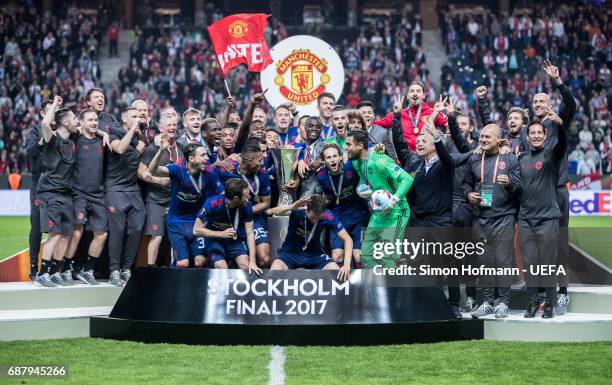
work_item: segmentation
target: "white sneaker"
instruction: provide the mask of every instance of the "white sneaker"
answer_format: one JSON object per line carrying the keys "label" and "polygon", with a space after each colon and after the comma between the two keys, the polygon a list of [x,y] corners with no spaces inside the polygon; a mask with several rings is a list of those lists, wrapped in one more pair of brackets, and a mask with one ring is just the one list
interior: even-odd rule
{"label": "white sneaker", "polygon": [[566,313],[567,312],[567,308],[570,302],[570,298],[569,295],[563,294],[558,294],[557,297],[556,314],[558,315],[562,315]]}

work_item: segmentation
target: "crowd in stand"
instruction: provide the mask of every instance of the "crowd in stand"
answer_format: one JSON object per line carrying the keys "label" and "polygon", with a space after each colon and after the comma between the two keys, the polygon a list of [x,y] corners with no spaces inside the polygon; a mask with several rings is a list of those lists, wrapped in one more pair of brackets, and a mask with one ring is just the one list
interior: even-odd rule
{"label": "crowd in stand", "polygon": [[[226,97],[224,84],[206,31],[201,29],[194,30],[174,29],[170,30],[145,26],[135,30],[135,38],[130,50],[130,62],[123,65],[118,74],[118,81],[113,86],[109,102],[118,112],[137,99],[147,99],[154,110],[152,116],[157,117],[158,110],[171,104],[181,113],[191,105],[207,114],[216,115],[223,109]],[[239,110],[244,110],[255,93],[261,92],[258,74],[249,74],[243,66],[234,70],[226,78]],[[265,33],[268,44],[272,45],[286,37],[287,33],[282,23],[270,18]]]}
{"label": "crowd in stand", "polygon": [[556,109],[561,102],[561,96],[537,69],[546,57],[560,63],[561,78],[569,85],[578,105],[575,122],[570,131],[568,138],[571,153],[570,160],[576,161],[574,173],[585,175],[601,171],[609,174],[612,170],[612,126],[610,122],[610,64],[612,56],[608,41],[612,33],[608,22],[609,16],[600,6],[588,6],[576,3],[571,5],[554,2],[539,3],[515,9],[512,14],[497,17],[492,11],[477,15],[454,12],[449,8],[440,12],[442,33],[450,63],[443,67],[441,82],[443,90],[447,90],[451,96],[459,98],[466,109],[471,110],[475,108],[474,88],[484,84],[493,92],[489,94],[493,119],[499,123],[505,119],[505,114],[510,108],[528,105],[534,94],[541,92],[550,93]]}
{"label": "crowd in stand", "polygon": [[68,106],[73,105],[83,98],[87,89],[99,84],[101,73],[97,60],[101,41],[105,28],[106,14],[102,8],[95,14],[87,16],[74,7],[57,7],[57,13],[45,19],[35,7],[17,6],[13,4],[0,7],[0,174],[6,174],[18,170],[22,172],[28,171],[25,143],[25,137],[28,129],[39,123],[37,112],[41,109],[42,103],[55,93],[65,95]]}
{"label": "crowd in stand", "polygon": [[[468,111],[475,110],[474,88],[485,84],[491,91],[491,112],[494,120],[500,122],[511,107],[528,105],[536,92],[551,92],[554,107],[558,108],[561,98],[544,76],[537,71],[545,57],[560,63],[561,76],[569,85],[578,102],[578,111],[568,139],[577,174],[588,174],[593,171],[612,172],[612,139],[609,116],[610,62],[612,55],[607,42],[611,34],[607,14],[591,6],[549,4],[515,9],[511,16],[486,12],[480,15],[455,13],[447,8],[441,12],[441,31],[450,62],[442,68],[441,89],[459,100],[459,106]],[[107,25],[106,11],[100,9],[97,15],[85,16],[73,7],[66,7],[61,13],[64,17],[45,19],[33,8],[15,8],[4,6],[0,11],[0,37],[2,56],[0,64],[0,175],[14,169],[27,170],[24,146],[24,134],[36,121],[35,112],[49,95],[62,94],[72,104],[83,100],[84,90],[99,85],[101,72],[96,59]],[[111,112],[116,115],[136,99],[148,99],[155,119],[163,107],[172,105],[181,113],[189,106],[194,106],[207,114],[216,115],[224,108],[225,90],[206,31],[201,29],[181,29],[169,30],[149,24],[136,29],[129,61],[122,66],[108,92],[108,104]],[[340,103],[353,108],[363,99],[373,101],[376,114],[380,116],[391,110],[391,96],[405,91],[410,81],[419,80],[425,84],[426,100],[432,102],[434,93],[422,47],[422,27],[419,15],[403,13],[387,17],[374,17],[360,27],[359,35],[354,41],[344,40],[336,47],[345,65],[345,88]],[[261,91],[259,76],[239,67],[227,77],[238,111],[244,111],[254,94]],[[265,35],[270,46],[288,35],[281,22],[270,18]]]}

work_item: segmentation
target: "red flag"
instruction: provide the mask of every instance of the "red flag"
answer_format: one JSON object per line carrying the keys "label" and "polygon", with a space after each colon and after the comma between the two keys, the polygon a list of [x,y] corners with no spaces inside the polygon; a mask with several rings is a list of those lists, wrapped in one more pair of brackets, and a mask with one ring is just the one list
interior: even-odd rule
{"label": "red flag", "polygon": [[209,26],[208,29],[221,71],[224,75],[231,69],[243,63],[246,63],[250,72],[261,72],[273,61],[270,55],[269,50],[264,38],[264,32],[268,15],[264,14],[234,14],[226,17]]}

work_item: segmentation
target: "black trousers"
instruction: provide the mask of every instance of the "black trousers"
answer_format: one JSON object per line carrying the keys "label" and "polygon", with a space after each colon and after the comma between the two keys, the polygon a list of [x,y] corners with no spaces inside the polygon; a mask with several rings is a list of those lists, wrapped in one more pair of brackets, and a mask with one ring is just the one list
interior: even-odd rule
{"label": "black trousers", "polygon": [[[457,237],[463,242],[472,242],[472,232],[473,214],[471,209],[466,202],[453,202],[453,224]],[[466,296],[476,299],[476,276],[467,275],[463,277],[466,288]],[[474,265],[476,261],[473,256],[467,256],[460,261],[464,265]]]}
{"label": "black trousers", "polygon": [[140,191],[121,192],[113,191],[106,192],[106,201],[108,213],[109,227],[109,241],[108,246],[110,266],[110,271],[122,269],[130,269],[135,260],[137,255],[146,214],[145,206]]}
{"label": "black trousers", "polygon": [[556,299],[556,277],[540,270],[536,267],[552,265],[557,261],[557,249],[559,238],[559,221],[556,219],[536,220],[519,220],[518,227],[521,251],[523,256],[525,272],[525,280],[530,303],[535,304],[539,300],[538,293],[538,287],[544,288],[546,292],[546,303],[553,305],[553,299]]}
{"label": "black trousers", "polygon": [[37,181],[32,181],[32,185],[30,189],[30,209],[31,207],[30,220],[29,246],[30,250],[30,264],[33,265],[38,263],[38,257],[40,250],[42,236],[40,223],[40,204],[37,198]]}
{"label": "black trousers", "polygon": [[[567,273],[569,274],[569,234],[568,230],[569,220],[569,192],[566,186],[557,186],[557,200],[561,214],[561,216],[558,221],[559,223],[559,237],[557,249],[557,264],[562,265]],[[558,283],[559,287],[568,288],[568,275],[560,275],[558,278]]]}
{"label": "black trousers", "polygon": [[[473,226],[473,234],[475,242],[482,242],[484,246],[484,252],[479,259],[480,263],[488,268],[512,268],[514,256],[514,231],[515,219],[513,215],[507,215],[497,218],[475,218]],[[515,278],[508,276],[498,276],[487,274],[480,276],[480,283],[483,288],[483,300],[492,305],[495,299],[495,290],[497,289],[499,302],[508,305],[510,300],[510,286]]]}
{"label": "black trousers", "polygon": [[[430,216],[422,218],[412,217],[409,226],[406,230],[406,239],[415,243],[424,241],[427,242],[453,242],[455,238],[454,233],[452,214],[440,216]],[[428,264],[437,267],[456,267],[460,266],[461,262],[453,256],[440,255],[436,254],[429,254],[424,256],[417,256],[411,264]],[[447,278],[448,291],[449,295],[448,298],[449,304],[459,306],[460,298],[460,278],[456,275],[449,275]],[[443,277],[438,277],[437,282],[438,286],[443,286]]]}

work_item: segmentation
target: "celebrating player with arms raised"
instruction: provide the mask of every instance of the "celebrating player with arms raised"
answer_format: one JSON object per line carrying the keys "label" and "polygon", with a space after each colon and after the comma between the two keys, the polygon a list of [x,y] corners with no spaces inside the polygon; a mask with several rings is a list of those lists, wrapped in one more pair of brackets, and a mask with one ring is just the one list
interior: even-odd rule
{"label": "celebrating player with arms raised", "polygon": [[194,258],[195,267],[203,267],[205,263],[203,238],[194,236],[193,231],[196,215],[206,198],[223,192],[223,188],[216,175],[207,164],[208,159],[204,147],[196,143],[187,144],[183,151],[183,156],[186,161],[186,165],[180,165],[170,164],[166,166],[158,166],[163,153],[168,151],[169,145],[167,138],[162,138],[160,148],[148,167],[149,171],[154,175],[170,177],[171,185],[170,199],[167,223],[170,242],[175,253],[176,267],[189,267],[189,258]]}

